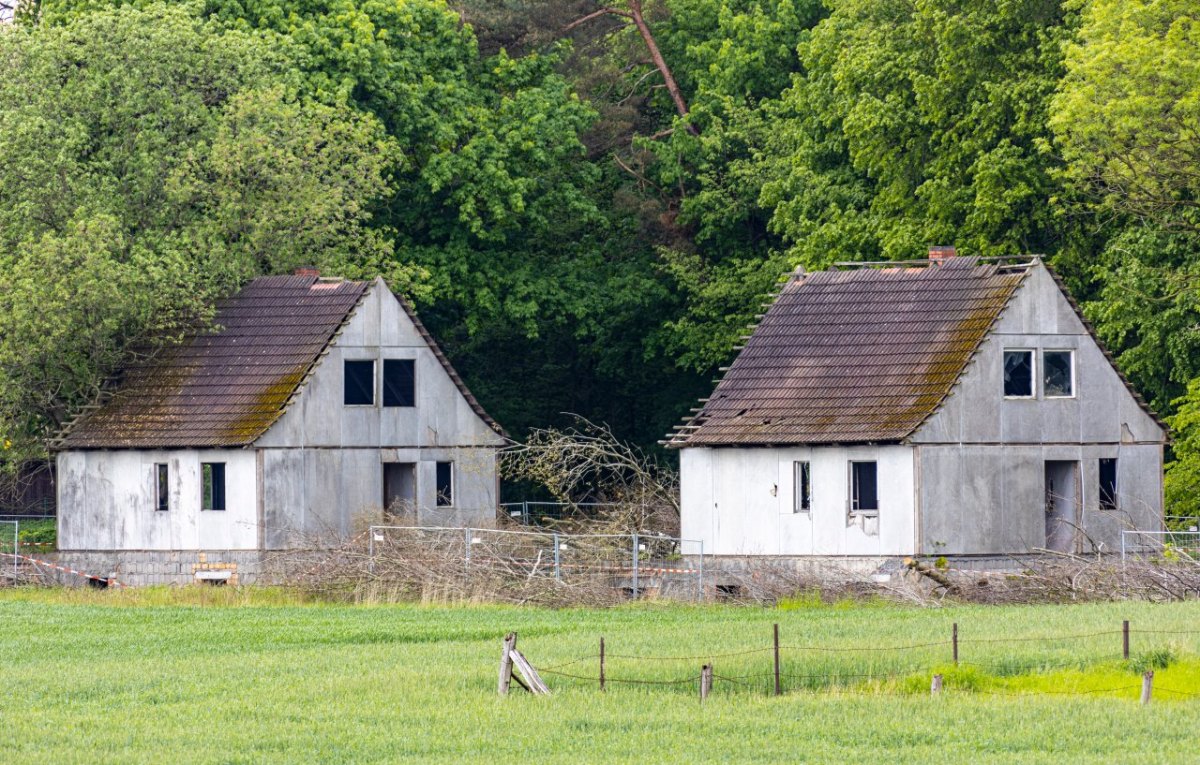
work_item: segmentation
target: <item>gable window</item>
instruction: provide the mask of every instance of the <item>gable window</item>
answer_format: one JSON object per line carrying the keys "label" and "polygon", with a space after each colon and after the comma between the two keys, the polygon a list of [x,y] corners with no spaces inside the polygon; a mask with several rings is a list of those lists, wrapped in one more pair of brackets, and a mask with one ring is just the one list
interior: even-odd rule
{"label": "gable window", "polygon": [[797,461],[793,463],[794,475],[794,499],[793,512],[800,513],[808,513],[811,509],[811,472],[810,463],[806,461]]}
{"label": "gable window", "polygon": [[851,462],[851,510],[855,512],[878,510],[877,463],[872,461],[869,462]]}
{"label": "gable window", "polygon": [[1034,355],[1032,350],[1005,350],[1003,356],[1004,397],[1029,398],[1034,397]]}
{"label": "gable window", "polygon": [[169,511],[169,466],[165,463],[159,463],[154,465],[155,473],[155,479],[156,511]]}
{"label": "gable window", "polygon": [[436,462],[436,506],[441,507],[451,507],[453,504],[453,462]]}
{"label": "gable window", "polygon": [[383,363],[383,407],[415,407],[415,365],[413,360],[407,359],[385,359]]}
{"label": "gable window", "polygon": [[1046,397],[1074,397],[1074,375],[1073,352],[1068,350],[1047,350],[1042,353],[1043,381],[1043,392]]}
{"label": "gable window", "polygon": [[345,360],[344,365],[344,405],[373,405],[375,400],[374,395],[374,360]]}
{"label": "gable window", "polygon": [[1116,510],[1118,506],[1117,481],[1117,458],[1101,458],[1099,462],[1099,507],[1103,510]]}
{"label": "gable window", "polygon": [[225,463],[201,463],[201,510],[223,511],[226,509],[225,496]]}

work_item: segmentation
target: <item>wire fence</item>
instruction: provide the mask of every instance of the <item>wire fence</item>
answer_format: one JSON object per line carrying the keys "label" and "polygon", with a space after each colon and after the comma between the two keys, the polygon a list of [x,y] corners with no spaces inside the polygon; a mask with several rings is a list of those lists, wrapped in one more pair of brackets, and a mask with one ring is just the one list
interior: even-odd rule
{"label": "wire fence", "polygon": [[568,586],[604,582],[607,587],[625,590],[633,599],[649,593],[662,597],[677,597],[700,600],[704,597],[704,559],[703,542],[656,534],[579,534],[529,530],[522,531],[474,528],[375,525],[369,528],[368,556],[372,566],[392,556],[402,556],[411,562],[414,551],[424,550],[441,562],[448,556],[460,559],[464,576],[485,575],[501,570],[511,575],[529,580],[548,580]]}
{"label": "wire fence", "polygon": [[[1149,657],[1163,648],[1158,636],[1188,636],[1200,644],[1200,630],[1134,629],[1125,621],[1120,628],[1060,635],[961,637],[956,623],[947,639],[886,645],[828,645],[782,642],[778,625],[774,625],[772,637],[758,646],[664,655],[611,650],[613,642],[598,638],[599,650],[556,663],[536,667],[536,671],[572,687],[594,687],[604,691],[608,685],[677,687],[706,696],[722,683],[739,692],[755,692],[775,695],[798,691],[872,694],[942,692],[1012,696],[1120,695],[1137,690],[1145,704],[1149,700],[1148,671],[1141,676]],[[1023,677],[1059,670],[1078,670],[1081,675],[1058,678],[1062,688],[1020,687]],[[1118,677],[1100,687],[1087,687],[1086,671],[1108,662],[1105,671],[1131,672],[1130,683],[1121,683]],[[1158,684],[1152,688],[1175,699],[1200,698],[1200,691]],[[1003,645],[1050,647],[1050,653],[993,655]]]}
{"label": "wire fence", "polygon": [[1130,559],[1141,559],[1161,557],[1177,554],[1193,557],[1200,555],[1200,531],[1194,529],[1183,530],[1148,531],[1134,530],[1122,530],[1120,547],[1122,563]]}

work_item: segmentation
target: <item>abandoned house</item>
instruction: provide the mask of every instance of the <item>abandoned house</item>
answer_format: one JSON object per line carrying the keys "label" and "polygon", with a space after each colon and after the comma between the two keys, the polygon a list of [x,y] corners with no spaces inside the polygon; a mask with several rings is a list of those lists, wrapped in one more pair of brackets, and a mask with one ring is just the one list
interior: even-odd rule
{"label": "abandoned house", "polygon": [[251,579],[267,551],[331,544],[387,517],[392,523],[446,526],[482,525],[494,522],[498,499],[497,450],[505,441],[502,430],[481,408],[414,313],[382,280],[360,282],[321,278],[314,269],[301,269],[296,275],[258,278],[219,305],[212,327],[125,370],[111,398],[69,424],[57,443],[58,546],[79,565],[127,581],[187,581],[193,578],[233,578],[241,566],[242,582]]}
{"label": "abandoned house", "polygon": [[1045,549],[1069,552],[1119,549],[1122,529],[1160,530],[1163,522],[1162,471],[1166,429],[1117,369],[1055,274],[1037,258],[1010,261],[955,257],[952,248],[935,248],[926,262],[846,265],[810,275],[798,270],[782,288],[711,395],[665,442],[682,453],[682,536],[703,541],[705,553],[733,556],[1003,556]]}

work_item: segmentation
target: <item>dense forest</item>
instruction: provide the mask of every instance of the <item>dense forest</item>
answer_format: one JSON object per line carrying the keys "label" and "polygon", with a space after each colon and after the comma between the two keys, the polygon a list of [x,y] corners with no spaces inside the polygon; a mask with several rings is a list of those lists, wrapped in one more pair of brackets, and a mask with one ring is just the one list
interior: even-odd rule
{"label": "dense forest", "polygon": [[618,0],[611,6],[573,0],[195,0],[191,2],[46,0],[21,4],[18,22],[0,30],[0,428],[9,464],[44,453],[46,437],[97,394],[121,363],[210,314],[213,301],[253,276],[311,264],[350,278],[381,274],[412,299],[482,403],[515,435],[579,412],[637,443],[652,444],[701,396],[780,274],[798,265],[921,257],[929,245],[954,245],[972,255],[1043,254],[1063,275],[1125,372],[1175,430],[1168,489],[1175,513],[1200,511],[1200,14],[1193,0]]}

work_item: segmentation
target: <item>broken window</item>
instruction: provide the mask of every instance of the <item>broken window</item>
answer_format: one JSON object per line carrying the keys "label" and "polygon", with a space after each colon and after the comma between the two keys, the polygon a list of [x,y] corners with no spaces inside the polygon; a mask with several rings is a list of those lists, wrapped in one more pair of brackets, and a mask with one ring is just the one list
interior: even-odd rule
{"label": "broken window", "polygon": [[1070,397],[1074,396],[1073,383],[1073,351],[1043,351],[1043,394],[1048,397]]}
{"label": "broken window", "polygon": [[1117,480],[1117,458],[1101,458],[1099,462],[1099,507],[1103,510],[1114,510],[1118,509]]}
{"label": "broken window", "polygon": [[165,511],[169,510],[169,468],[168,464],[162,463],[155,464],[155,473],[156,511]]}
{"label": "broken window", "polygon": [[806,461],[798,461],[793,463],[794,469],[794,502],[793,511],[797,513],[805,513],[811,510],[811,474],[810,463]]}
{"label": "broken window", "polygon": [[441,507],[449,507],[453,505],[453,462],[438,462],[436,465],[436,506]]}
{"label": "broken window", "polygon": [[383,407],[410,407],[415,406],[415,369],[413,360],[399,359],[386,359],[383,363]]}
{"label": "broken window", "polygon": [[878,501],[877,478],[877,462],[851,462],[851,510],[856,512],[861,511],[875,511],[879,510]]}
{"label": "broken window", "polygon": [[344,405],[374,405],[374,360],[345,360],[344,365]]}
{"label": "broken window", "polygon": [[1006,350],[1003,357],[1004,373],[1004,396],[1009,397],[1034,397],[1033,381],[1033,352],[1028,350],[1018,350],[1012,351]]}
{"label": "broken window", "polygon": [[201,510],[225,511],[226,507],[225,498],[225,463],[201,463]]}

